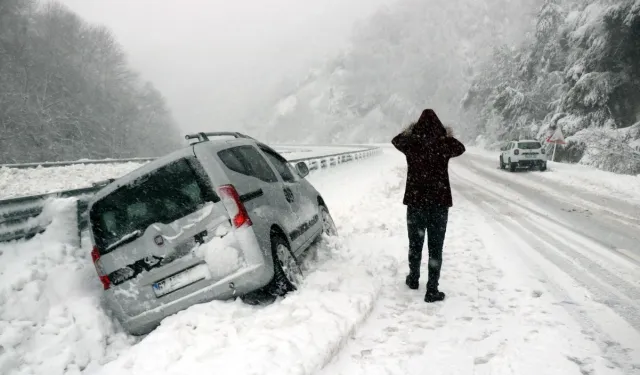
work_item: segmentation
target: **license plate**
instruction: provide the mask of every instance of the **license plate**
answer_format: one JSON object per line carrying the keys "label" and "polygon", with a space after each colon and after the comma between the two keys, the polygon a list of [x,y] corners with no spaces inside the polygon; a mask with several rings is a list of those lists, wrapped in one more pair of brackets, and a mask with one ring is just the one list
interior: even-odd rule
{"label": "license plate", "polygon": [[199,265],[162,280],[157,282],[152,285],[156,297],[160,297],[209,277],[209,271],[207,265]]}
{"label": "license plate", "polygon": [[536,157],[536,155],[525,155],[525,158],[527,158],[531,159]]}

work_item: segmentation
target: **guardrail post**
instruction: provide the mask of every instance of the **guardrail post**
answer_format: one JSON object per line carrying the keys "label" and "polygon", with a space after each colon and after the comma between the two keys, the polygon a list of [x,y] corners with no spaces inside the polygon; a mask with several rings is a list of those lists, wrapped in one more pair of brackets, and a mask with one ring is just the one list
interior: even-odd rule
{"label": "guardrail post", "polygon": [[79,248],[82,244],[82,232],[88,228],[88,223],[86,217],[88,206],[88,201],[82,197],[77,200],[77,228],[79,241],[78,239]]}
{"label": "guardrail post", "polygon": [[81,201],[79,198],[76,202],[76,213],[77,225],[78,243],[78,247],[82,247],[82,231],[81,222],[82,218],[81,205]]}

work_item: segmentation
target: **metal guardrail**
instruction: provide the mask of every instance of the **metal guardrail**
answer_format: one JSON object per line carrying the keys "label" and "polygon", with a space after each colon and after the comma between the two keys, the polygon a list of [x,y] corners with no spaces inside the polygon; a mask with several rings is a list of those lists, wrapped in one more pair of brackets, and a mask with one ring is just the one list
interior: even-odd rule
{"label": "metal guardrail", "polygon": [[89,198],[104,186],[93,186],[91,187],[68,190],[39,195],[29,196],[0,200],[0,242],[5,242],[23,238],[28,239],[44,231],[50,220],[42,220],[40,221],[34,220],[42,214],[46,201],[57,198],[78,197],[78,208],[82,207],[86,210]]}
{"label": "metal guardrail", "polygon": [[128,158],[126,159],[108,159],[90,160],[92,159],[73,161],[47,162],[33,163],[5,164],[1,164],[0,168],[6,168],[25,169],[41,167],[44,168],[57,167],[61,167],[74,165],[95,164],[115,164],[133,162],[139,163],[142,162],[147,162],[155,160],[157,158]]}
{"label": "metal guardrail", "polygon": [[[55,192],[44,194],[0,200],[0,242],[5,242],[22,239],[28,239],[45,231],[53,218],[41,218],[46,203],[49,199],[76,197],[77,201],[77,218],[79,238],[82,232],[88,228],[88,220],[87,213],[88,203],[93,195],[106,185],[99,185],[90,187]],[[380,147],[369,147],[356,151],[349,151],[321,156],[317,156],[287,160],[291,163],[305,162],[311,172],[370,157],[381,152]],[[92,164],[113,163],[134,161],[139,162],[155,160],[150,158],[138,158],[91,162]],[[81,164],[90,164],[89,160],[82,162],[62,162],[55,166]]]}

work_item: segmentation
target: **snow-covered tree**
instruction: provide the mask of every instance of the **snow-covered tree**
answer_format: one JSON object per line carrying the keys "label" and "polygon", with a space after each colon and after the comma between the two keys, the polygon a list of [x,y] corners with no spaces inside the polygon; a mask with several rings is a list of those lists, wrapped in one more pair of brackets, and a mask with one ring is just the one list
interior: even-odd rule
{"label": "snow-covered tree", "polygon": [[[635,0],[610,1],[606,0],[577,1],[546,0],[538,11],[535,34],[524,43],[515,47],[517,57],[510,60],[511,67],[503,67],[504,71],[497,71],[488,66],[476,79],[466,97],[475,99],[465,106],[466,116],[479,119],[478,132],[495,141],[512,137],[514,127],[525,126],[542,139],[550,127],[561,126],[569,143],[557,156],[562,160],[584,163],[611,170],[632,172],[640,169],[636,162],[618,164],[619,159],[632,160],[630,142],[634,141],[635,135],[620,136],[620,131],[629,127],[640,120],[640,3]],[[502,56],[495,56],[493,63],[504,66]],[[478,87],[485,87],[485,96],[477,95]],[[605,148],[616,149],[616,152],[603,152]],[[499,128],[489,129],[489,125]],[[496,86],[489,85],[499,81]],[[515,77],[510,75],[515,70]]]}
{"label": "snow-covered tree", "polygon": [[144,82],[128,67],[125,54],[110,32],[104,28],[89,25],[65,7],[55,2],[39,2],[28,0],[1,0],[0,5],[0,162],[27,162],[109,157],[159,155],[179,145],[181,141],[172,118],[161,95],[149,84]]}

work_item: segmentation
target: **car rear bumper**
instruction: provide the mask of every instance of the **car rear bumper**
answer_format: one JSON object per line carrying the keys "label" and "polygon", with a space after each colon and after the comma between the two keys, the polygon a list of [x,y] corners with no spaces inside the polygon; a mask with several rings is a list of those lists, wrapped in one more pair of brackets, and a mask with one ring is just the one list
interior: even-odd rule
{"label": "car rear bumper", "polygon": [[516,162],[519,168],[520,167],[533,167],[537,166],[544,165],[547,161],[543,159],[521,159],[517,161]]}
{"label": "car rear bumper", "polygon": [[[225,300],[254,291],[268,284],[273,277],[273,263],[258,243],[256,234],[252,226],[235,230],[233,242],[220,253],[215,253],[223,248],[218,244],[212,248],[213,254],[205,247],[201,251],[193,250],[191,255],[187,255],[169,264],[183,263],[176,268],[181,273],[193,268],[204,267],[203,272],[198,271],[192,282],[162,295],[155,295],[153,284],[159,280],[158,276],[152,277],[153,270],[148,273],[146,282],[140,277],[127,284],[106,291],[106,302],[127,332],[137,335],[146,334],[155,328],[163,319],[195,304],[216,300]],[[231,261],[225,261],[220,255],[235,250],[240,252],[230,257]]]}
{"label": "car rear bumper", "polygon": [[196,304],[208,302],[214,300],[226,300],[236,296],[240,296],[264,286],[273,278],[273,271],[272,267],[268,267],[264,264],[258,264],[244,267],[230,275],[214,283],[193,292],[187,295],[158,307],[151,309],[133,317],[127,317],[116,313],[118,319],[125,330],[131,334],[136,335],[143,335],[148,333],[157,327],[163,319]]}

